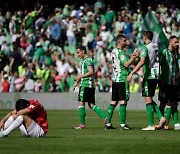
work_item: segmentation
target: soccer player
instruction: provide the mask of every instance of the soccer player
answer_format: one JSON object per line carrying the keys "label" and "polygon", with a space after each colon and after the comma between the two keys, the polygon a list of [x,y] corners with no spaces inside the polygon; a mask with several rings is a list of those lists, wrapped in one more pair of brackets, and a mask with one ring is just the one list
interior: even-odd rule
{"label": "soccer player", "polygon": [[119,35],[116,37],[116,41],[117,47],[111,52],[113,70],[112,95],[112,100],[108,108],[107,118],[107,122],[105,126],[105,129],[114,129],[114,128],[111,123],[111,121],[113,114],[115,108],[120,101],[119,116],[120,114],[120,129],[124,130],[128,130],[131,128],[126,125],[126,110],[127,102],[129,99],[129,85],[126,80],[129,73],[128,68],[139,55],[139,51],[138,53],[137,50],[134,51],[130,59],[126,56],[124,49],[126,47],[127,43],[126,37],[123,35]]}
{"label": "soccer player", "polygon": [[47,116],[46,112],[41,104],[36,100],[31,100],[19,99],[18,101],[17,99],[15,106],[15,110],[14,110],[10,112],[1,120],[0,125],[0,137],[4,137],[8,135],[13,131],[18,128],[21,132],[23,134],[26,136],[33,137],[44,137],[45,135],[48,131],[48,123]]}
{"label": "soccer player", "polygon": [[128,74],[127,80],[129,83],[134,73],[137,72],[143,65],[143,86],[142,95],[145,99],[146,109],[149,122],[149,125],[141,130],[155,130],[154,121],[154,113],[155,111],[160,121],[158,127],[164,127],[165,122],[166,120],[162,115],[157,105],[153,100],[153,95],[154,97],[156,87],[159,81],[159,56],[158,45],[152,42],[153,37],[153,33],[150,31],[145,31],[143,34],[143,39],[146,45],[142,47],[141,51],[140,52],[140,57],[141,57],[139,62],[129,75]]}
{"label": "soccer player", "polygon": [[79,104],[78,102],[79,109],[79,113],[80,123],[78,126],[72,127],[75,129],[84,129],[86,128],[85,121],[85,102],[88,102],[89,107],[93,110],[103,119],[104,119],[104,122],[106,122],[106,116],[102,110],[96,105],[95,104],[95,90],[94,71],[94,63],[92,58],[87,55],[87,51],[85,47],[83,46],[81,46],[77,48],[77,56],[81,59],[83,59],[81,69],[81,74],[76,77],[75,79],[76,81],[72,88],[73,92],[75,88],[78,84],[80,81],[80,86],[78,98]]}
{"label": "soccer player", "polygon": [[161,107],[163,111],[163,107],[166,105],[165,113],[166,123],[164,127],[166,129],[168,129],[168,126],[171,114],[172,114],[174,125],[174,129],[176,130],[180,130],[180,126],[178,118],[178,108],[177,110],[178,102],[178,81],[180,78],[180,62],[178,50],[179,48],[179,41],[177,37],[175,36],[171,36],[169,39],[169,44],[168,48],[163,50],[161,53],[160,57],[161,57],[160,63],[162,72],[160,76],[161,85],[159,98],[161,102],[160,105],[160,109]]}

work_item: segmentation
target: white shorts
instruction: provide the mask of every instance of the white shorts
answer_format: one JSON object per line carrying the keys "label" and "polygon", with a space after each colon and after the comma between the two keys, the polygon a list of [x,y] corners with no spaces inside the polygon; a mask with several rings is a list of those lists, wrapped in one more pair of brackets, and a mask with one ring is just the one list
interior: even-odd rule
{"label": "white shorts", "polygon": [[21,132],[23,134],[30,137],[44,137],[45,135],[45,134],[43,130],[37,123],[32,120],[32,124],[30,126],[26,131],[26,127],[25,129],[24,125],[21,125],[19,128],[19,129]]}

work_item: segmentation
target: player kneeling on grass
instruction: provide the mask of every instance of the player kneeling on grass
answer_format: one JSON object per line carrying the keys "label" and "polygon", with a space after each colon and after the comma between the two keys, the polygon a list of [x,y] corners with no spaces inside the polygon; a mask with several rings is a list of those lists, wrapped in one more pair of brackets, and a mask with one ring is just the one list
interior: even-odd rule
{"label": "player kneeling on grass", "polygon": [[21,132],[23,134],[26,136],[33,137],[43,137],[48,131],[48,123],[47,116],[46,112],[41,104],[36,100],[30,100],[20,99],[16,101],[15,107],[16,109],[10,112],[1,120],[0,125],[0,137],[4,137],[8,135],[13,131],[18,128]]}

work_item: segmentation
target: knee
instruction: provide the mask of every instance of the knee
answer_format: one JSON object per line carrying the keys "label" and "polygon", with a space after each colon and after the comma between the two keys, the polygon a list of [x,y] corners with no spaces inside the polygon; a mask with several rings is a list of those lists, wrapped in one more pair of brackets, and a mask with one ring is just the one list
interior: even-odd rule
{"label": "knee", "polygon": [[13,114],[11,115],[13,119],[17,119],[18,115],[17,114]]}

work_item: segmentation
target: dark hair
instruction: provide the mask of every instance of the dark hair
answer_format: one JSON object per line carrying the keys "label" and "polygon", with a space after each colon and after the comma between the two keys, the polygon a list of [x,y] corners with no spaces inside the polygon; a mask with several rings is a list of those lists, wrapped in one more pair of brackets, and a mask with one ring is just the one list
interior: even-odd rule
{"label": "dark hair", "polygon": [[152,41],[153,37],[153,32],[149,31],[144,31],[143,35],[148,38],[148,39]]}
{"label": "dark hair", "polygon": [[15,105],[16,111],[17,111],[27,108],[30,104],[31,103],[27,100],[23,99],[18,99],[20,100],[17,100]]}
{"label": "dark hair", "polygon": [[116,43],[119,43],[117,42],[123,38],[127,39],[126,38],[126,36],[122,35],[118,35],[116,38]]}
{"label": "dark hair", "polygon": [[173,35],[169,37],[169,41],[170,41],[176,38],[177,39],[179,38],[174,35]]}
{"label": "dark hair", "polygon": [[84,46],[78,46],[77,49],[84,50],[85,55],[87,52],[86,47]]}

